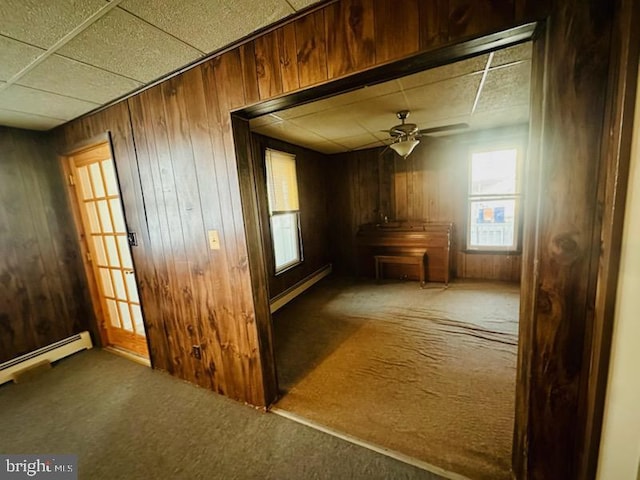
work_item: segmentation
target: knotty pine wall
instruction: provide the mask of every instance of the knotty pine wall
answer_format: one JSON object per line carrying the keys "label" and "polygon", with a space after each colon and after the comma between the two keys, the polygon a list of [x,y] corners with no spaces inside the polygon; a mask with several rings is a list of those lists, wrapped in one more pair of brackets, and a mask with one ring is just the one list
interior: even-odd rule
{"label": "knotty pine wall", "polygon": [[[538,265],[523,270],[522,332],[519,365],[516,435],[516,472],[532,478],[572,478],[582,443],[580,428],[586,400],[579,385],[588,377],[589,336],[586,331],[587,307],[595,296],[600,220],[596,215],[602,131],[609,64],[611,31],[618,2],[565,0],[538,2],[526,0],[345,0],[334,2],[231,50],[176,77],[94,115],[75,120],[57,130],[63,150],[108,130],[112,133],[118,170],[124,173],[123,196],[130,229],[140,232],[141,245],[134,252],[154,366],[253,405],[267,405],[277,393],[269,319],[255,313],[265,308],[253,302],[252,280],[263,281],[248,269],[248,248],[258,241],[253,226],[244,226],[240,187],[247,184],[239,175],[229,112],[248,105],[377,66],[552,14],[545,34],[548,49],[537,48],[534,72],[545,71],[545,81],[535,83],[545,93],[534,98],[533,135],[546,141],[536,149],[537,162],[529,177],[541,179],[543,203],[529,210],[541,220],[525,229],[524,265]],[[206,230],[218,229],[222,246],[221,251],[207,251]],[[192,343],[202,344],[202,361],[190,356]]]}
{"label": "knotty pine wall", "polygon": [[[334,217],[328,217],[327,173],[328,156],[299,146],[257,134],[252,135],[254,151],[257,161],[256,187],[262,221],[262,234],[265,244],[269,291],[271,300],[310,275],[329,264],[331,260],[329,253],[329,229]],[[275,276],[275,263],[270,231],[264,155],[266,147],[296,155],[296,164],[300,210],[300,226],[302,241],[304,262]]]}
{"label": "knotty pine wall", "polygon": [[0,261],[0,363],[91,328],[94,322],[77,239],[61,173],[49,136],[43,133],[0,127]]}
{"label": "knotty pine wall", "polygon": [[519,282],[521,254],[465,252],[467,211],[468,169],[468,150],[471,145],[509,139],[526,143],[527,127],[522,125],[469,134],[444,137],[424,138],[409,157],[402,159],[389,149],[377,148],[328,156],[332,167],[328,169],[330,196],[334,200],[331,212],[331,244],[336,271],[352,275],[356,273],[355,259],[357,255],[355,239],[359,226],[365,223],[382,222],[385,216],[390,220],[422,220],[430,222],[454,222],[454,235],[452,249],[452,270],[456,277]]}

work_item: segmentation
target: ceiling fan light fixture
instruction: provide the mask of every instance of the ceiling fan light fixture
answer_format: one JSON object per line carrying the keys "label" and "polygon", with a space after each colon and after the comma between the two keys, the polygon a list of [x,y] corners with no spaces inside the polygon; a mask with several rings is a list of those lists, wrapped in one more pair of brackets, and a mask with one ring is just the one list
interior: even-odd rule
{"label": "ceiling fan light fixture", "polygon": [[404,140],[401,140],[390,145],[390,148],[394,150],[397,154],[404,158],[411,154],[412,152],[419,143],[419,140],[415,139],[410,139],[408,138]]}

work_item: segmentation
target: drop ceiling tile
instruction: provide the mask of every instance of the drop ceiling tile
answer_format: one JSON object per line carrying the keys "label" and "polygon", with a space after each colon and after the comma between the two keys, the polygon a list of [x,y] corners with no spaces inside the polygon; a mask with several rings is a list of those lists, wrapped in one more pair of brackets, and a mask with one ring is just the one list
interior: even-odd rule
{"label": "drop ceiling tile", "polygon": [[142,83],[81,63],[77,61],[56,55],[52,55],[18,80],[17,84],[97,103],[106,103],[139,87]]}
{"label": "drop ceiling tile", "polygon": [[288,4],[289,3],[298,11],[302,9],[310,6],[314,4],[319,3],[318,0],[289,0]]}
{"label": "drop ceiling tile", "polygon": [[48,130],[66,122],[66,120],[43,116],[8,110],[0,108],[0,125],[33,130]]}
{"label": "drop ceiling tile", "polygon": [[428,116],[435,121],[442,119],[470,114],[481,79],[481,75],[467,75],[423,86],[405,91],[412,114],[409,121],[422,118],[423,112],[428,112]]}
{"label": "drop ceiling tile", "polygon": [[525,123],[529,123],[529,111],[528,106],[520,105],[521,106],[512,107],[489,112],[477,113],[474,114],[469,122],[470,126],[472,130],[479,130]]}
{"label": "drop ceiling tile", "polygon": [[38,115],[62,119],[66,120],[70,120],[99,106],[99,104],[75,99],[46,92],[17,85],[12,85],[0,92],[0,109],[12,110],[30,114]]}
{"label": "drop ceiling tile", "polygon": [[371,148],[383,145],[383,142],[370,133],[367,133],[358,135],[344,138],[336,138],[334,142],[345,147],[346,150],[354,150],[367,148]]}
{"label": "drop ceiling tile", "polygon": [[367,131],[360,125],[355,120],[359,113],[346,107],[322,111],[313,115],[311,115],[296,118],[287,122],[314,133],[324,139],[343,138],[367,133]]}
{"label": "drop ceiling tile", "polygon": [[503,109],[517,105],[529,105],[529,97],[531,66],[531,61],[526,61],[514,65],[490,71],[487,76],[476,110],[477,113]]}
{"label": "drop ceiling tile", "polygon": [[148,82],[156,79],[199,58],[202,54],[197,50],[189,46],[119,8],[115,8],[57,51],[60,54],[142,82]]}
{"label": "drop ceiling tile", "polygon": [[101,8],[106,5],[105,0],[1,0],[0,5],[0,34],[43,48],[48,48]]}
{"label": "drop ceiling tile", "polygon": [[253,129],[262,126],[283,121],[283,119],[276,114],[267,114],[250,120],[250,128]]}
{"label": "drop ceiling tile", "polygon": [[523,60],[527,60],[532,58],[532,42],[527,42],[522,44],[500,50],[495,52],[491,65],[493,67]]}
{"label": "drop ceiling tile", "polygon": [[289,142],[296,145],[305,146],[314,143],[321,143],[326,141],[326,139],[319,136],[318,135],[290,122],[282,122],[262,126],[254,129],[255,132],[267,136]]}
{"label": "drop ceiling tile", "polygon": [[338,145],[330,141],[325,141],[321,142],[316,142],[305,145],[309,149],[325,154],[331,154],[340,153],[348,150],[343,147]]}
{"label": "drop ceiling tile", "polygon": [[470,74],[482,72],[486,66],[488,58],[487,54],[435,68],[430,69],[399,79],[401,84],[404,89],[410,89]]}
{"label": "drop ceiling tile", "polygon": [[237,0],[232,2],[225,0],[184,0],[177,2],[173,0],[126,0],[119,6],[124,9],[204,52],[214,51],[260,28],[275,22],[295,12],[285,0],[263,0],[259,2],[251,0]]}
{"label": "drop ceiling tile", "polygon": [[26,44],[0,35],[0,54],[2,57],[0,64],[0,80],[7,80],[20,71],[45,51],[43,50]]}

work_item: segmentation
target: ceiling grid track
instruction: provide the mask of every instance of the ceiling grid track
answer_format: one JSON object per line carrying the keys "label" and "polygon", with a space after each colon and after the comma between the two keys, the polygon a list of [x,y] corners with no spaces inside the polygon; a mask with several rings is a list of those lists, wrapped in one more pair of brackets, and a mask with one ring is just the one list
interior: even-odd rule
{"label": "ceiling grid track", "polygon": [[40,64],[98,20],[118,6],[124,0],[112,0],[99,9],[56,42],[43,53],[22,69],[7,80],[4,84],[0,85],[0,91],[4,90],[15,83],[21,78]]}

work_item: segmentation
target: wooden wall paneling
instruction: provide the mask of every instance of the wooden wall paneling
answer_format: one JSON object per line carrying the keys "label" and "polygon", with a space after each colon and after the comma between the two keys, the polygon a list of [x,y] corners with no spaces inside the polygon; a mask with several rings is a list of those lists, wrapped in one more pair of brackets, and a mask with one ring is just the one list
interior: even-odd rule
{"label": "wooden wall paneling", "polygon": [[452,40],[498,31],[516,24],[515,15],[515,0],[449,0],[449,39]]}
{"label": "wooden wall paneling", "polygon": [[[167,169],[172,168],[173,178],[167,177],[165,186],[173,187],[175,193],[169,197],[165,194],[165,206],[172,209],[168,215],[177,277],[179,281],[184,307],[183,328],[191,345],[202,348],[202,331],[204,320],[211,316],[209,297],[213,293],[209,280],[209,249],[201,202],[202,191],[211,185],[205,178],[199,179],[196,165],[209,160],[211,151],[209,133],[206,127],[206,117],[200,110],[198,95],[203,101],[201,76],[199,69],[193,69],[163,84],[162,92],[166,114],[165,118],[171,166],[166,165]],[[212,384],[211,369],[206,368],[198,354],[192,351],[190,358],[195,382],[202,386],[217,389],[218,384]]]}
{"label": "wooden wall paneling", "polygon": [[[162,84],[146,91],[141,94],[139,105],[131,101],[132,112],[138,106],[142,108],[136,115],[141,123],[133,126],[140,125],[141,130],[134,130],[140,163],[147,163],[153,175],[153,183],[143,185],[144,195],[154,195],[160,210],[157,214],[159,233],[154,235],[155,244],[151,246],[152,250],[158,249],[163,252],[167,271],[165,300],[168,304],[167,316],[164,318],[165,328],[169,333],[167,342],[171,357],[173,373],[193,383],[198,383],[197,364],[192,355],[191,347],[198,344],[197,334],[193,324],[195,315],[192,295],[190,293],[190,270],[186,257],[180,207],[172,157],[173,153],[170,144],[171,124],[168,118],[168,107],[165,103],[165,98],[170,96],[175,88],[175,81]],[[176,170],[186,167],[180,165],[175,165]]]}
{"label": "wooden wall paneling", "polygon": [[448,41],[449,35],[448,29],[449,27],[449,0],[435,0],[431,1],[417,1],[419,25],[419,50],[426,50],[436,46],[444,45]]}
{"label": "wooden wall paneling", "polygon": [[292,23],[288,23],[276,30],[278,42],[279,55],[283,92],[288,92],[299,89],[300,84],[298,70],[297,50],[295,25]]}
{"label": "wooden wall paneling", "polygon": [[62,178],[48,134],[38,133],[0,127],[0,143],[4,156],[0,164],[0,291],[0,363],[89,328],[92,318],[88,305],[86,285],[83,281],[82,266],[77,255],[78,245],[73,234],[73,221],[65,198]]}
{"label": "wooden wall paneling", "polygon": [[243,202],[243,217],[248,220],[246,226],[247,250],[255,314],[255,322],[260,326],[257,330],[258,353],[262,370],[262,379],[266,406],[278,397],[278,386],[269,298],[272,291],[269,287],[270,272],[266,271],[268,263],[264,258],[272,258],[266,250],[271,235],[265,235],[266,227],[263,223],[269,219],[264,217],[264,198],[259,192],[265,193],[262,187],[266,188],[262,167],[264,162],[261,149],[257,148],[252,138],[248,121],[234,115],[232,122],[237,155],[238,174]]}
{"label": "wooden wall paneling", "polygon": [[626,0],[618,3],[612,41],[612,49],[607,100],[608,109],[603,130],[602,155],[608,160],[602,164],[600,174],[606,179],[600,185],[599,201],[608,206],[603,211],[601,232],[593,232],[598,235],[593,242],[602,241],[602,259],[599,264],[597,292],[595,302],[593,324],[588,326],[588,334],[585,349],[585,363],[591,367],[583,382],[582,394],[587,398],[580,413],[581,435],[582,440],[578,446],[580,457],[577,472],[578,478],[594,478],[596,473],[609,368],[609,364],[620,262],[620,251],[622,240],[632,143],[634,128],[636,89],[638,78],[637,62],[640,54],[640,32],[636,27],[640,21],[640,6],[637,2]]}
{"label": "wooden wall paneling", "polygon": [[142,232],[145,248],[144,266],[141,266],[135,255],[139,250],[134,248],[134,258],[141,297],[147,301],[143,304],[146,330],[153,367],[183,378],[184,363],[182,359],[186,353],[184,347],[175,348],[173,329],[174,322],[173,293],[169,278],[169,268],[170,258],[164,254],[169,252],[168,239],[168,229],[163,214],[164,206],[163,191],[158,167],[156,145],[154,141],[153,113],[149,107],[150,103],[146,97],[156,95],[155,91],[135,96],[128,100],[132,128],[135,133],[135,138],[138,174],[144,189],[144,201],[146,228]]}
{"label": "wooden wall paneling", "polygon": [[544,19],[545,17],[551,9],[552,0],[515,0],[515,14],[516,22],[521,23],[531,21]]}
{"label": "wooden wall paneling", "polygon": [[[608,2],[599,2],[585,9],[582,2],[569,0],[557,5],[548,32],[549,49],[551,53],[547,59],[545,105],[542,128],[543,140],[543,161],[540,172],[544,193],[540,195],[539,226],[527,248],[535,248],[537,270],[523,277],[523,290],[534,290],[533,332],[525,332],[523,350],[535,358],[524,361],[526,368],[520,375],[529,375],[528,432],[524,435],[530,447],[526,470],[531,478],[574,478],[576,474],[576,432],[580,432],[579,410],[581,401],[580,385],[589,366],[584,363],[585,334],[591,315],[596,283],[595,279],[601,244],[594,240],[594,232],[601,229],[597,194],[599,181],[600,147],[605,106],[608,66],[614,7]],[[524,304],[531,307],[531,299],[525,298]]]}
{"label": "wooden wall paneling", "polygon": [[257,70],[254,43],[252,42],[248,42],[238,47],[242,67],[242,71],[244,90],[245,100],[246,104],[250,104],[258,102],[260,98],[257,76],[256,74]]}
{"label": "wooden wall paneling", "polygon": [[419,0],[376,0],[374,4],[375,32],[375,60],[378,65],[392,60],[401,58],[418,51],[420,41],[418,5]]}
{"label": "wooden wall paneling", "polygon": [[[254,405],[266,405],[275,399],[276,392],[274,360],[269,351],[260,349],[260,343],[265,337],[259,338],[256,322],[268,322],[270,317],[257,319],[253,296],[244,222],[240,191],[240,183],[230,112],[233,107],[234,96],[230,94],[234,89],[235,83],[230,75],[223,74],[219,65],[215,70],[215,78],[214,82],[217,93],[217,105],[208,106],[210,115],[217,115],[217,130],[214,136],[214,151],[221,152],[216,158],[216,170],[225,182],[227,199],[230,208],[222,210],[232,223],[232,228],[225,237],[229,251],[231,280],[235,292],[234,299],[237,303],[236,318],[229,323],[236,329],[237,352],[233,352],[235,360],[244,375],[234,378],[241,393],[238,397]],[[251,175],[245,168],[242,175]],[[263,365],[262,361],[269,361],[270,365]],[[267,324],[260,327],[270,328]],[[215,97],[208,95],[207,99]],[[217,107],[217,112],[212,111]]]}
{"label": "wooden wall paneling", "polygon": [[378,167],[379,175],[378,181],[379,189],[379,200],[380,204],[379,209],[379,221],[384,221],[384,217],[393,218],[395,213],[395,201],[394,173],[395,153],[389,149],[383,152],[384,148],[380,148],[377,153],[379,168]]}
{"label": "wooden wall paneling", "polygon": [[297,61],[299,77],[299,86],[304,87],[319,83],[327,80],[328,73],[327,68],[327,53],[324,11],[320,10],[302,17],[294,22],[297,51]]}
{"label": "wooden wall paneling", "polygon": [[340,77],[372,66],[375,62],[374,5],[374,0],[344,0],[328,5],[325,9],[325,26],[327,42],[327,63],[329,79]]}
{"label": "wooden wall paneling", "polygon": [[258,85],[260,95],[260,99],[264,100],[278,95],[283,93],[283,84],[278,43],[278,34],[276,30],[256,38],[254,44]]}

